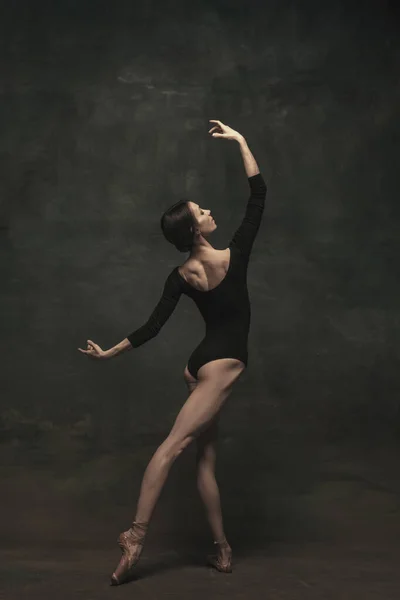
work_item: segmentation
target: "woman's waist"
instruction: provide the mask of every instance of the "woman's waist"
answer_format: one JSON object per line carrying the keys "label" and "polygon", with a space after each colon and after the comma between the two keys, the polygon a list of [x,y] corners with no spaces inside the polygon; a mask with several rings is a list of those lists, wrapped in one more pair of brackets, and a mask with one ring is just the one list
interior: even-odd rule
{"label": "woman's waist", "polygon": [[242,338],[247,338],[249,331],[249,322],[245,323],[237,324],[233,325],[227,322],[222,324],[220,323],[216,325],[210,324],[206,325],[206,330],[204,339],[215,338],[227,338],[231,339]]}

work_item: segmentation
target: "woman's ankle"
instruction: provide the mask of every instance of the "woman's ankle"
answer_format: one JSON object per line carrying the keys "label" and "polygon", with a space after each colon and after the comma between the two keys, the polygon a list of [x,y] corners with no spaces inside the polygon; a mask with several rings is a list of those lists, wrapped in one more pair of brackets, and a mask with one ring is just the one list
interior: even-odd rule
{"label": "woman's ankle", "polygon": [[230,546],[225,536],[221,536],[221,537],[215,540],[214,539],[214,544],[218,546],[220,548],[230,548]]}
{"label": "woman's ankle", "polygon": [[130,529],[135,536],[139,540],[143,540],[146,536],[149,524],[149,522],[141,522],[134,520],[136,521],[133,521]]}

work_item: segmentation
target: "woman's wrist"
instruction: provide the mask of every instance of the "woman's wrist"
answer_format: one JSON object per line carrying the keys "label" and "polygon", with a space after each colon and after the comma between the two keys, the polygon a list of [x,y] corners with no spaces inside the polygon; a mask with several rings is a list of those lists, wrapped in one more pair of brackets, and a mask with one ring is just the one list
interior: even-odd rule
{"label": "woman's wrist", "polygon": [[130,342],[127,338],[123,339],[120,343],[113,347],[112,347],[105,351],[105,354],[107,358],[111,358],[121,353],[122,352],[132,349],[132,346]]}
{"label": "woman's wrist", "polygon": [[120,350],[119,345],[115,345],[117,346],[112,347],[105,351],[105,358],[111,358],[117,355],[121,352],[121,348]]}
{"label": "woman's wrist", "polygon": [[239,144],[245,170],[247,178],[254,176],[260,172],[256,161],[244,137]]}

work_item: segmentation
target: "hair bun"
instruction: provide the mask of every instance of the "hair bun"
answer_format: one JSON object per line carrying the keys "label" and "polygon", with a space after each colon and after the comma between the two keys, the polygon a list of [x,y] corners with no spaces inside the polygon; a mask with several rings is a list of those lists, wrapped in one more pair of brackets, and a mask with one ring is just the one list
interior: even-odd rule
{"label": "hair bun", "polygon": [[193,232],[195,224],[193,216],[189,208],[187,200],[180,200],[172,206],[162,215],[160,224],[165,238],[180,252],[188,252],[192,249],[193,243]]}

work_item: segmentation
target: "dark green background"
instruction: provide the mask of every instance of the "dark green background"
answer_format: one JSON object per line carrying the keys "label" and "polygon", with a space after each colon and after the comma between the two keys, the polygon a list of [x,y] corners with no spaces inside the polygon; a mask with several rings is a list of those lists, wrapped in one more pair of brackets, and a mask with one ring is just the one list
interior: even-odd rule
{"label": "dark green background", "polygon": [[[252,307],[248,368],[223,410],[218,465],[226,528],[232,541],[280,540],[399,539],[399,501],[399,213],[398,180],[400,82],[399,77],[398,9],[385,2],[254,2],[218,1],[208,2],[77,2],[4,2],[1,107],[1,368],[0,395],[2,514],[0,536],[8,544],[28,536],[37,540],[113,540],[132,518],[143,470],[158,444],[164,439],[187,395],[182,374],[190,353],[203,337],[204,325],[195,305],[185,296],[156,339],[109,362],[93,362],[76,350],[89,338],[108,349],[144,323],[157,303],[169,271],[185,259],[162,236],[159,223],[163,210],[184,196],[211,210],[219,226],[209,242],[223,249],[242,219],[248,196],[247,180],[236,143],[208,137],[209,119],[220,119],[244,134],[268,185],[266,208],[249,267],[248,284]],[[209,534],[195,486],[194,447],[190,447],[174,466],[154,516],[153,529],[193,538]]]}

